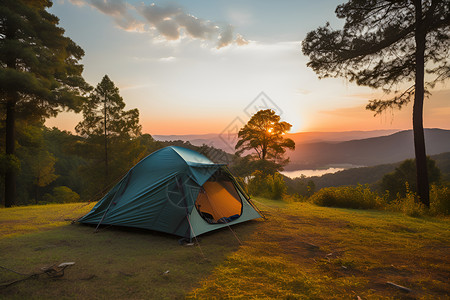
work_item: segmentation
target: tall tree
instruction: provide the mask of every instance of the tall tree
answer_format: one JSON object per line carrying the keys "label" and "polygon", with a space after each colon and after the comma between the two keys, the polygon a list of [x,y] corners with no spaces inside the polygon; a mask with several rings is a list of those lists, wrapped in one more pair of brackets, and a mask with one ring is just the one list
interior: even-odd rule
{"label": "tall tree", "polygon": [[[16,132],[16,122],[17,118],[30,119],[37,119],[55,116],[63,109],[79,111],[83,93],[90,89],[81,76],[83,68],[78,62],[85,52],[69,38],[64,36],[64,30],[58,26],[59,19],[45,10],[53,5],[50,0],[3,0],[0,6],[0,86],[1,118],[5,123],[5,151],[7,159],[14,160],[15,154]],[[16,196],[16,168],[8,168],[5,172],[5,206],[8,207],[14,204]]]}
{"label": "tall tree", "polygon": [[76,132],[81,135],[86,137],[90,140],[91,144],[98,144],[102,139],[103,149],[104,173],[104,178],[105,184],[109,182],[109,166],[110,147],[111,141],[117,142],[121,140],[127,141],[140,135],[142,127],[139,124],[139,113],[138,109],[134,109],[127,111],[124,110],[125,104],[119,93],[119,90],[106,74],[97,86],[83,106],[83,114],[84,120],[79,123],[76,127]]}
{"label": "tall tree", "polygon": [[[414,141],[417,175],[417,189],[420,200],[429,207],[429,191],[423,123],[423,107],[425,90],[425,70],[427,74],[428,86],[433,87],[436,82],[449,78],[450,73],[449,52],[450,26],[450,0],[376,0],[372,1],[358,0],[351,0],[335,8],[337,17],[346,21],[342,30],[332,30],[329,24],[308,33],[302,44],[303,53],[311,58],[307,64],[318,74],[319,78],[334,77],[344,77],[360,85],[383,89],[386,93],[393,92],[395,96],[388,100],[371,100],[366,108],[379,113],[388,108],[400,108],[414,99],[413,116]],[[414,83],[411,87],[399,92],[394,90],[399,83]]]}
{"label": "tall tree", "polygon": [[288,162],[288,159],[283,159],[283,155],[287,149],[295,149],[295,145],[294,141],[288,138],[284,138],[283,135],[293,126],[285,121],[280,121],[280,117],[271,109],[264,110],[261,110],[254,114],[245,126],[241,128],[238,134],[239,139],[235,147],[237,154],[241,154],[245,151],[252,150],[256,152],[256,157],[263,162],[266,161],[278,162],[280,168],[281,167]]}

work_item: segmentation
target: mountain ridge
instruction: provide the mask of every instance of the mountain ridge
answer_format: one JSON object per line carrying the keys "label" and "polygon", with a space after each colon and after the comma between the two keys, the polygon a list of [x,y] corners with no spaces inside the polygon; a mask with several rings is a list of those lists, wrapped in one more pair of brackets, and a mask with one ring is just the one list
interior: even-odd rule
{"label": "mountain ridge", "polygon": [[[340,164],[345,164],[371,166],[382,164],[391,163],[414,157],[413,130],[404,130],[386,136],[374,137],[365,139],[353,140],[335,143],[331,142],[321,142],[297,144],[295,151],[288,151],[287,154],[290,158],[291,162],[285,169],[286,171],[304,169],[313,169],[325,166]],[[434,129],[425,129],[425,138],[428,156],[450,151],[450,130],[432,128]]]}

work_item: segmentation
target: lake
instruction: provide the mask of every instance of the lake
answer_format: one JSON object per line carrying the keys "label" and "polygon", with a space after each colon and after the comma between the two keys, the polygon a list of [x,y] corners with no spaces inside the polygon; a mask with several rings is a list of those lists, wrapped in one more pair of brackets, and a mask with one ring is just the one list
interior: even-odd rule
{"label": "lake", "polygon": [[334,173],[344,170],[346,168],[329,167],[331,168],[325,169],[321,169],[305,170],[285,171],[279,172],[282,174],[293,179],[294,178],[301,177],[301,175],[303,175],[307,177],[316,176],[321,176],[325,174]]}

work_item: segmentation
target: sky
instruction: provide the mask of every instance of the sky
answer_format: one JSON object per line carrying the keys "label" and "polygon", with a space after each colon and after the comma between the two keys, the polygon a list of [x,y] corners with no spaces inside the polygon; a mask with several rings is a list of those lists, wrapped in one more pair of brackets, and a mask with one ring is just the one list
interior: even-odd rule
{"label": "sky", "polygon": [[[307,65],[308,59],[301,53],[301,42],[308,32],[328,22],[337,30],[343,23],[334,16],[335,7],[343,0],[283,0],[277,1],[255,0],[240,1],[236,0],[147,1],[121,0],[54,0],[53,6],[49,11],[60,19],[60,25],[68,36],[84,49],[85,55],[82,61],[84,68],[83,76],[92,86],[96,86],[106,73],[119,89],[128,109],[139,108],[142,132],[159,135],[222,133],[243,126],[258,109],[272,108],[292,126],[291,132],[396,129],[412,129],[412,103],[400,111],[389,111],[377,117],[365,109],[368,100],[376,98],[388,99],[381,91],[355,85],[341,78],[320,79]],[[450,87],[448,83],[437,86],[425,104],[424,127],[450,129]],[[82,118],[81,114],[62,112],[57,117],[47,120],[46,125],[74,132],[74,127]]]}

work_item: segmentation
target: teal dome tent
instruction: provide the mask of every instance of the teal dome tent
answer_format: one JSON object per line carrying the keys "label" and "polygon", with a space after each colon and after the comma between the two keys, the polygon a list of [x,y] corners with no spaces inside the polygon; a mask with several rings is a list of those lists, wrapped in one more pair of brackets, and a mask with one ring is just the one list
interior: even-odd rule
{"label": "teal dome tent", "polygon": [[159,150],[149,155],[133,167],[94,207],[89,213],[79,219],[80,223],[124,226],[141,228],[164,232],[190,239],[201,234],[227,226],[261,217],[246,194],[241,188],[224,164],[217,164],[195,151],[180,147],[171,146]]}

